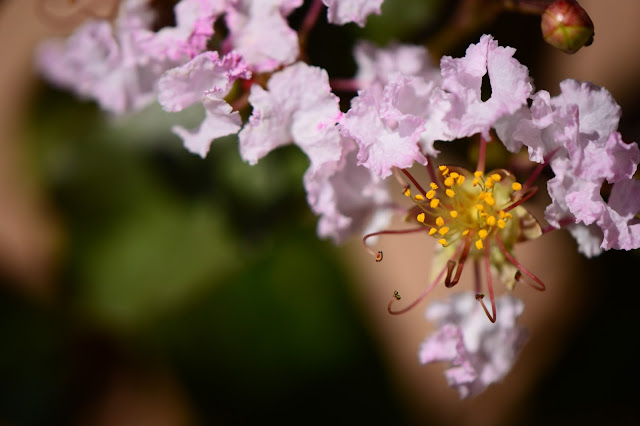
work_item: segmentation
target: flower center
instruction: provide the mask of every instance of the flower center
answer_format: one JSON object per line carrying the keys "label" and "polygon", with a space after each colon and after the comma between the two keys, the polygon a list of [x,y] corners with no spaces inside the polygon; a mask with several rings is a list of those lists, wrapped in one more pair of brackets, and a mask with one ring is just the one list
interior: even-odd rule
{"label": "flower center", "polygon": [[[440,165],[439,170],[439,183],[431,182],[429,191],[412,197],[418,209],[412,209],[418,222],[429,228],[428,234],[436,239],[443,246],[449,246],[463,237],[468,237],[474,240],[476,252],[484,248],[483,240],[497,232],[505,229],[513,218],[512,214],[508,211],[514,192],[522,190],[522,185],[516,181],[512,174],[505,170],[497,170],[486,175],[480,170],[472,174],[467,170],[459,167]],[[411,198],[410,189],[405,189],[404,194]]]}

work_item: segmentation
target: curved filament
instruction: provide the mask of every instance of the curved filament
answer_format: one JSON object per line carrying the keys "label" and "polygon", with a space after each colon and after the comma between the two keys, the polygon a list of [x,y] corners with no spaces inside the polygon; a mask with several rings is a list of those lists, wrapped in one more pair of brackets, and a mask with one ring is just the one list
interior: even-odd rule
{"label": "curved filament", "polygon": [[382,251],[375,252],[367,245],[366,240],[373,237],[383,235],[393,235],[413,233],[423,231],[423,232],[427,229],[422,226],[421,227],[413,228],[405,230],[388,230],[380,231],[372,233],[365,235],[362,239],[362,243],[365,250],[375,258],[377,262],[382,261],[383,255]]}
{"label": "curved filament", "polygon": [[487,240],[484,250],[484,255],[485,271],[487,283],[492,310],[492,314],[490,314],[483,300],[485,294],[481,293],[477,293],[476,298],[480,303],[490,321],[495,324],[496,318],[496,310],[495,299],[493,290],[491,273],[490,268],[490,258],[489,243]]}
{"label": "curved filament", "polygon": [[[507,259],[518,269],[518,273],[516,275],[516,280],[519,282],[523,282],[525,283],[535,290],[540,291],[545,291],[546,287],[542,281],[535,275],[527,269],[514,258],[506,249],[501,239],[497,233],[495,236],[497,244],[500,250]],[[530,280],[523,277],[522,274],[526,275]]]}
{"label": "curved filament", "polygon": [[[400,300],[395,297],[391,299],[388,305],[387,309],[390,314],[395,315],[399,315],[408,312],[421,302],[433,289],[437,283],[441,281],[446,271],[450,270],[449,262],[442,269],[437,276],[429,285],[417,299],[404,308],[396,311],[392,310],[392,306],[395,301]],[[453,257],[458,256],[462,247],[461,245],[456,251]]]}
{"label": "curved filament", "polygon": [[449,260],[450,267],[447,272],[447,275],[445,279],[445,285],[448,289],[454,286],[459,282],[470,248],[471,244],[471,240],[469,238],[465,238],[465,241],[463,250],[458,261],[456,273],[452,281],[451,279],[451,275],[453,272],[453,268],[455,265],[455,261]]}

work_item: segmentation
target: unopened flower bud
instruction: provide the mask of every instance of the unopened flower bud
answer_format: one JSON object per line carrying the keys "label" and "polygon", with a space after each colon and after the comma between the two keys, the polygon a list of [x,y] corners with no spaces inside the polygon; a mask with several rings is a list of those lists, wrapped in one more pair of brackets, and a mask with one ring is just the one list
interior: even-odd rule
{"label": "unopened flower bud", "polygon": [[593,23],[585,10],[575,0],[557,0],[550,4],[542,15],[541,27],[544,40],[551,45],[567,53],[576,53],[582,46],[589,45],[593,42],[594,30]]}

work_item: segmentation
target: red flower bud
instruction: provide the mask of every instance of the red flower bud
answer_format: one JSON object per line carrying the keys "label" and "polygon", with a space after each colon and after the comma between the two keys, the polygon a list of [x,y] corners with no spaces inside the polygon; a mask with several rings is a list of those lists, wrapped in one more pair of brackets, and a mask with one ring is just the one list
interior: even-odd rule
{"label": "red flower bud", "polygon": [[593,23],[585,10],[575,0],[557,0],[550,4],[542,15],[541,27],[544,40],[551,45],[567,53],[576,53],[582,46],[589,45],[593,42],[594,30]]}

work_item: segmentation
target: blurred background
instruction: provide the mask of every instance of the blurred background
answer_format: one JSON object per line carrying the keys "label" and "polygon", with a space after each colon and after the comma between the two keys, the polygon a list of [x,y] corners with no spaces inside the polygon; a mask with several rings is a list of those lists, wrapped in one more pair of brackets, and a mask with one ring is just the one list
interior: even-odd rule
{"label": "blurred background", "polygon": [[[423,318],[425,303],[401,318],[388,315],[385,307],[394,290],[410,301],[426,284],[431,242],[420,238],[381,239],[386,261],[376,265],[355,240],[339,247],[315,237],[316,219],[307,205],[301,178],[309,163],[296,147],[280,148],[251,168],[240,160],[235,138],[215,141],[206,160],[188,153],[170,130],[172,124],[196,125],[203,114],[198,108],[169,116],[156,105],[127,119],[110,119],[93,104],[45,84],[33,69],[33,48],[45,37],[68,34],[74,26],[46,20],[36,13],[38,0],[0,0],[0,41],[4,55],[0,75],[0,425],[129,425],[362,424],[435,425],[639,424],[637,396],[639,342],[636,337],[638,290],[637,252],[615,252],[588,261],[579,255],[568,233],[554,232],[515,250],[519,259],[546,282],[548,291],[539,295],[520,287],[514,295],[525,299],[525,312],[520,322],[531,330],[529,340],[511,374],[477,398],[461,401],[442,376],[445,365],[418,365],[418,345],[433,329]],[[335,77],[351,77],[356,69],[350,53],[355,39],[366,38],[382,45],[394,40],[427,44],[457,57],[483,33],[492,33],[501,45],[517,48],[516,58],[529,68],[537,88],[557,94],[559,81],[572,77],[607,87],[622,107],[621,131],[626,142],[640,140],[639,26],[640,4],[634,0],[580,1],[596,25],[595,43],[569,57],[542,42],[537,17],[506,12],[443,39],[441,30],[459,21],[459,8],[474,1],[420,0],[384,0],[382,17],[371,17],[366,28],[329,26],[323,15],[309,38],[309,58]],[[547,201],[541,194],[530,206],[540,220]],[[466,145],[461,143],[453,158],[467,159]],[[289,17],[294,28],[304,14],[304,8]],[[450,294],[440,289],[431,299],[442,298]],[[504,158],[496,151],[496,165]]]}

